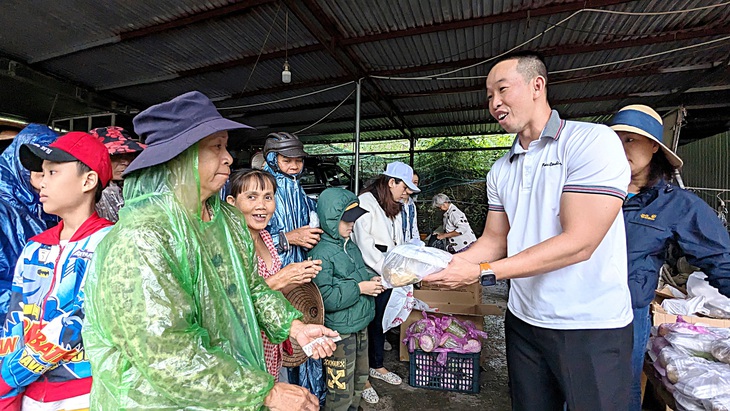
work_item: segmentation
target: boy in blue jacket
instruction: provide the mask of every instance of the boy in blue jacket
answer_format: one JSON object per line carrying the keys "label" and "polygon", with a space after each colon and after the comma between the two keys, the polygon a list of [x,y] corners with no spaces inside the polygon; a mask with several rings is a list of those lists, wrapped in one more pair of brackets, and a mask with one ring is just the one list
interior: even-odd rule
{"label": "boy in blue jacket", "polygon": [[15,268],[9,310],[0,338],[0,410],[75,410],[88,409],[91,384],[91,367],[85,355],[81,334],[84,296],[83,289],[84,280],[96,247],[111,228],[112,223],[99,217],[93,209],[112,176],[110,157],[104,145],[86,132],[70,132],[47,146],[36,144],[24,144],[19,151],[21,163],[29,170],[44,173],[40,185],[40,201],[45,212],[59,216],[62,220],[58,225],[30,239],[22,251]]}
{"label": "boy in blue jacket", "polygon": [[322,260],[322,269],[313,281],[319,288],[322,295],[325,309],[325,326],[339,332],[342,340],[337,343],[337,348],[333,355],[323,360],[327,391],[325,410],[345,411],[358,409],[361,395],[369,375],[367,327],[375,315],[374,297],[384,291],[378,276],[372,277],[367,270],[360,251],[349,239],[355,221],[367,211],[359,207],[358,198],[352,193],[341,188],[329,188],[322,192],[318,201],[317,213],[324,231],[320,241],[309,254],[310,258]]}

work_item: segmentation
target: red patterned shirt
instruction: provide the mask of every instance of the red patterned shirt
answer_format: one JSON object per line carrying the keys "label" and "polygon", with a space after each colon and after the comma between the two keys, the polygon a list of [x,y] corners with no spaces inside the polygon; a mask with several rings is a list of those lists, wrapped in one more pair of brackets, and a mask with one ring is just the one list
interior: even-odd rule
{"label": "red patterned shirt", "polygon": [[[259,234],[267,248],[272,258],[272,264],[271,269],[267,268],[266,263],[261,257],[257,257],[258,261],[258,272],[260,276],[266,279],[272,276],[281,270],[281,260],[277,252],[271,236],[266,230],[261,230]],[[277,345],[270,342],[263,331],[261,332],[265,355],[265,362],[269,373],[274,376],[277,383],[278,381],[279,372],[282,366],[283,358],[281,344]]]}

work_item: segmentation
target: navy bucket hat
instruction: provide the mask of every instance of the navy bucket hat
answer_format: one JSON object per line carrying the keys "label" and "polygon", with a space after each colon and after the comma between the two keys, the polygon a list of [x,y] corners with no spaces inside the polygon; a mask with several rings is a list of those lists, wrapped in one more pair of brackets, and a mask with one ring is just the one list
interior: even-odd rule
{"label": "navy bucket hat", "polygon": [[123,174],[127,175],[138,170],[158,165],[169,161],[202,139],[217,132],[238,129],[250,129],[254,127],[223,118],[208,97],[197,91],[192,91],[176,97],[169,101],[152,106],[138,114],[133,120],[135,133],[145,140],[147,147],[137,158],[132,161]]}

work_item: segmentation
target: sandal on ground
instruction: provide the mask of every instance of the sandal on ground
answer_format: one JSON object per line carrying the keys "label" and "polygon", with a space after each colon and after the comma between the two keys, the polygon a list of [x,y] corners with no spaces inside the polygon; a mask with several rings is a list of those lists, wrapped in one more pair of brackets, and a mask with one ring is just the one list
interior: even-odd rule
{"label": "sandal on ground", "polygon": [[377,393],[372,386],[363,390],[361,395],[362,399],[366,402],[370,404],[375,404],[379,402],[379,397]]}
{"label": "sandal on ground", "polygon": [[369,373],[370,377],[382,380],[390,384],[395,385],[399,385],[402,383],[402,379],[396,374],[392,372],[388,372],[383,374],[372,368],[370,368]]}

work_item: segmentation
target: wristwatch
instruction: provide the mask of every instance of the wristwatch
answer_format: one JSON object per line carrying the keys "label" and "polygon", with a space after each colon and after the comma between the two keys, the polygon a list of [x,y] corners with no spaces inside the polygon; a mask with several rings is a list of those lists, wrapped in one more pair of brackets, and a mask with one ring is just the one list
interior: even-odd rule
{"label": "wristwatch", "polygon": [[480,282],[482,286],[492,286],[496,285],[496,276],[489,263],[487,262],[483,262],[479,264],[480,270]]}

